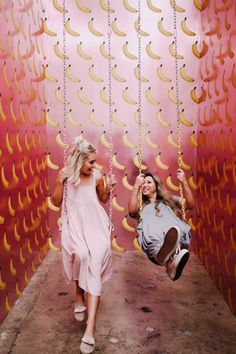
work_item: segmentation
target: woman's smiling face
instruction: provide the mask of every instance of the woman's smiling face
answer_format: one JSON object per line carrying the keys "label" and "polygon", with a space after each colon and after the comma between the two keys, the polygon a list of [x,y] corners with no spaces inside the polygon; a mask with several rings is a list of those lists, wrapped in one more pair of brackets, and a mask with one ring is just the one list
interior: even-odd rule
{"label": "woman's smiling face", "polygon": [[148,198],[149,198],[153,197],[156,192],[157,192],[156,188],[156,184],[154,180],[151,176],[147,176],[144,178],[144,182],[142,188],[142,194]]}

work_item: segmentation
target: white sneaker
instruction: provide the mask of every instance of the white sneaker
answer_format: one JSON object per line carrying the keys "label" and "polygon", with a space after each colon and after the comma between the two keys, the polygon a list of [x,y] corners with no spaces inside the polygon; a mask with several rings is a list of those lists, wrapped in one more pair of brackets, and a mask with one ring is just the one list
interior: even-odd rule
{"label": "white sneaker", "polygon": [[170,279],[174,281],[178,279],[181,275],[184,267],[186,264],[188,260],[190,255],[188,250],[186,249],[180,249],[180,247],[179,246],[176,250],[176,252],[166,265],[167,273]]}

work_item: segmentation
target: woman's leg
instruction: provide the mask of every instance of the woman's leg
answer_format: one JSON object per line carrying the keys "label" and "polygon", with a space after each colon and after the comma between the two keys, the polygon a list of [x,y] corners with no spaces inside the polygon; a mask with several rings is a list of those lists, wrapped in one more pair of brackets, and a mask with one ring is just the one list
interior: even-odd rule
{"label": "woman's leg", "polygon": [[94,336],[94,330],[96,318],[97,311],[99,304],[100,296],[98,296],[92,295],[88,293],[87,296],[86,301],[87,299],[87,314],[88,314],[86,330],[85,331],[85,335]]}
{"label": "woman's leg", "polygon": [[77,280],[75,281],[76,291],[75,303],[82,306],[84,305],[84,290],[79,287],[79,284]]}

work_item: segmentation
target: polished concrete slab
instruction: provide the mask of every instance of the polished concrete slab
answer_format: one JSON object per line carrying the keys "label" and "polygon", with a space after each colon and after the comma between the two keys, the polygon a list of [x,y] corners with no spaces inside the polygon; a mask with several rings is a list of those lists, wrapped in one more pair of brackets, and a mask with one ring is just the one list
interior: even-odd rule
{"label": "polished concrete slab", "polygon": [[[96,348],[94,353],[107,354],[230,354],[236,354],[236,319],[233,315],[217,289],[196,256],[192,254],[181,278],[173,283],[167,276],[163,267],[156,266],[147,260],[143,254],[135,252],[113,253],[113,275],[111,280],[105,284],[97,317],[96,334]],[[76,321],[73,316],[74,294],[74,286],[66,284],[62,274],[61,254],[51,251],[35,275],[22,296],[0,328],[0,354],[25,354],[74,354],[79,353],[80,340],[83,334],[85,324]]]}

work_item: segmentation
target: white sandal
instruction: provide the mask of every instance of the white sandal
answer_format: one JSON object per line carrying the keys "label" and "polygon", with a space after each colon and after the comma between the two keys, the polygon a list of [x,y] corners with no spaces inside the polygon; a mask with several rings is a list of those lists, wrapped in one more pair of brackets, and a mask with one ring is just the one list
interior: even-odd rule
{"label": "white sandal", "polygon": [[78,304],[75,304],[74,313],[75,318],[80,322],[84,321],[86,317],[86,306]]}
{"label": "white sandal", "polygon": [[93,337],[89,335],[84,335],[84,336],[81,340],[80,350],[81,354],[88,354],[93,353],[93,352],[95,348],[95,341],[94,337]]}

